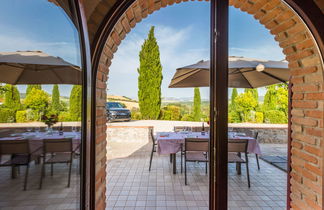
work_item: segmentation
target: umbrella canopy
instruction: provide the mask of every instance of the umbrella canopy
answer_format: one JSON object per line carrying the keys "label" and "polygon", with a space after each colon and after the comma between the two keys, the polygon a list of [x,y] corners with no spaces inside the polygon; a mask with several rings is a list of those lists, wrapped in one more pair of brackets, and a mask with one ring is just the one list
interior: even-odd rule
{"label": "umbrella canopy", "polygon": [[16,52],[0,52],[0,83],[14,84],[82,84],[81,70],[79,67],[65,61],[62,58],[51,56],[40,51],[18,51]]}
{"label": "umbrella canopy", "polygon": [[[232,56],[229,57],[229,87],[236,88],[256,88],[270,85],[285,82],[289,80],[290,75],[288,67],[288,63],[283,61],[277,61],[261,60],[257,59]],[[200,61],[198,63],[180,68],[178,68],[168,88],[200,87],[209,87],[209,76],[210,61]]]}

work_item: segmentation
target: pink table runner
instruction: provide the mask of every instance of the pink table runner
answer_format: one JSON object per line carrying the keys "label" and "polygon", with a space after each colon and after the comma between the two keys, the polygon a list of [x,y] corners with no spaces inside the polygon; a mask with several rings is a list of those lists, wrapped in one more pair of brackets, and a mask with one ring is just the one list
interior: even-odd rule
{"label": "pink table runner", "polygon": [[207,133],[206,132],[204,136],[201,132],[159,132],[156,137],[158,148],[157,150],[158,154],[174,154],[180,151],[181,149],[181,144],[184,144],[185,140],[185,138],[204,138],[208,139],[209,138],[209,134]]}
{"label": "pink table runner", "polygon": [[29,141],[30,151],[32,152],[36,151],[36,152],[32,154],[37,155],[38,155],[42,154],[42,150],[43,142],[44,139],[57,139],[72,138],[73,144],[73,149],[74,151],[78,150],[81,142],[81,136],[79,132],[64,132],[62,136],[57,133],[53,133],[52,135],[48,135],[47,133],[43,132],[35,133],[37,132],[29,132],[27,133],[20,133],[13,137],[8,137],[0,138],[0,142],[2,140],[17,140],[28,139]]}
{"label": "pink table runner", "polygon": [[[158,154],[174,154],[180,151],[181,149],[181,144],[184,144],[185,140],[185,138],[204,138],[208,139],[210,135],[206,132],[204,136],[201,132],[159,132],[156,137],[158,148],[157,150]],[[250,153],[254,153],[259,155],[261,154],[261,150],[258,142],[254,138],[246,136],[236,136],[234,132],[234,135],[229,135],[229,139],[233,139],[237,140],[241,139],[244,140],[244,139],[248,140],[248,152]]]}

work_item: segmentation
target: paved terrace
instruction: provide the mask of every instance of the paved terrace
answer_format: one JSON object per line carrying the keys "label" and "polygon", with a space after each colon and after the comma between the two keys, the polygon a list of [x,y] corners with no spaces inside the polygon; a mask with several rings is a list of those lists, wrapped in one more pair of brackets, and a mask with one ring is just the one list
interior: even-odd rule
{"label": "paved terrace", "polygon": [[[148,171],[151,145],[147,144],[127,157],[108,160],[107,179],[107,209],[111,210],[128,209],[165,210],[180,209],[208,209],[208,177],[205,173],[204,163],[188,163],[188,181],[189,185],[185,186],[184,181],[184,174],[179,173],[173,175],[168,156],[160,156],[155,153],[154,155],[151,172]],[[247,183],[245,167],[242,167],[242,175],[236,175],[235,167],[234,163],[229,165],[229,174],[228,178],[229,184],[229,192],[228,201],[229,209],[285,209],[286,201],[286,173],[276,168],[261,160],[260,161],[261,170],[257,171],[256,161],[252,155],[250,158],[250,166],[251,188],[248,188]],[[180,166],[180,157],[179,155],[177,165]]]}

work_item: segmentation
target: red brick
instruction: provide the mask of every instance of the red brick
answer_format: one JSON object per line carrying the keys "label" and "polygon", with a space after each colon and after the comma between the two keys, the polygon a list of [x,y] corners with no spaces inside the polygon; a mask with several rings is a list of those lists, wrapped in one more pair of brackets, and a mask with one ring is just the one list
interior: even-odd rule
{"label": "red brick", "polygon": [[310,66],[312,67],[308,67],[300,68],[292,69],[290,72],[292,76],[304,75],[317,72],[318,70],[316,66]]}
{"label": "red brick", "polygon": [[297,84],[304,83],[304,81],[303,77],[292,77],[290,81],[292,84]]}
{"label": "red brick", "polygon": [[304,98],[304,94],[302,93],[293,93],[292,95],[292,99],[297,100],[302,100]]}
{"label": "red brick", "polygon": [[292,91],[295,92],[299,92],[314,91],[314,92],[319,90],[319,86],[315,84],[310,84],[312,85],[306,84],[297,84],[299,85],[295,85],[292,87]]}
{"label": "red brick", "polygon": [[312,50],[306,50],[301,52],[300,52],[290,55],[286,56],[286,60],[289,61],[291,61],[301,59],[308,57],[312,55],[314,55],[314,51]]}
{"label": "red brick", "polygon": [[309,153],[313,154],[317,156],[322,157],[322,153],[321,149],[315,146],[307,145],[305,145],[304,148],[305,151]]}
{"label": "red brick", "polygon": [[310,136],[306,136],[302,134],[297,133],[293,133],[292,136],[295,139],[299,140],[299,141],[314,145],[316,144],[316,141],[314,137]]}
{"label": "red brick", "polygon": [[312,165],[306,162],[305,164],[305,168],[313,173],[317,174],[318,176],[322,176],[323,174],[322,170],[318,167]]}
{"label": "red brick", "polygon": [[291,145],[296,148],[301,149],[303,148],[303,144],[295,140],[293,141],[292,141]]}
{"label": "red brick", "polygon": [[314,47],[314,43],[312,39],[308,39],[304,41],[296,44],[295,46],[297,50],[303,50],[305,49]]}
{"label": "red brick", "polygon": [[297,23],[293,20],[291,19],[279,25],[270,31],[272,35],[273,34],[277,34],[286,30],[290,28],[296,24]]}
{"label": "red brick", "polygon": [[308,100],[323,100],[324,98],[324,92],[320,92],[322,93],[306,93],[305,99],[306,98]]}
{"label": "red brick", "polygon": [[312,181],[316,181],[317,179],[316,175],[315,175],[307,170],[303,170],[302,175],[303,177],[307,178]]}
{"label": "red brick", "polygon": [[322,137],[323,132],[322,129],[310,128],[306,128],[306,134],[319,137]]}
{"label": "red brick", "polygon": [[293,100],[292,105],[293,108],[317,108],[317,102],[313,101],[296,100],[295,100]]}
{"label": "red brick", "polygon": [[305,112],[305,116],[315,118],[320,119],[324,118],[324,113],[323,111],[315,110],[308,110],[306,111]]}

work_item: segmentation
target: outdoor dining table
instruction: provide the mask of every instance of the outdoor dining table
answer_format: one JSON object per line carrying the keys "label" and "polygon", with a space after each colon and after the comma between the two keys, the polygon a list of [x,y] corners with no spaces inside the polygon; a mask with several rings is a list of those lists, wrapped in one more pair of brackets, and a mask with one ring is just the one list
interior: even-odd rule
{"label": "outdoor dining table", "polygon": [[[187,138],[196,138],[209,139],[209,133],[207,132],[194,132],[183,131],[179,132],[157,132],[156,138],[157,144],[157,153],[160,155],[170,155],[172,156],[173,168],[173,174],[176,174],[176,153],[180,152],[182,146],[185,142],[186,137]],[[228,139],[233,140],[248,140],[248,146],[247,151],[250,153],[258,154],[259,155],[261,154],[261,150],[259,145],[255,138],[247,136],[245,136],[242,134],[233,132],[229,132],[228,135]],[[238,167],[238,171],[240,169],[239,165]]]}
{"label": "outdoor dining table", "polygon": [[[81,133],[79,132],[65,132],[61,135],[57,132],[48,133],[46,132],[26,132],[24,133],[17,133],[10,135],[12,136],[5,137],[1,137],[0,140],[23,140],[28,139],[30,152],[35,156],[39,156],[44,153],[43,152],[43,140],[50,139],[59,139],[72,138],[72,143],[73,151],[75,152],[79,150],[81,143]],[[16,173],[13,168],[12,172],[12,176],[14,179]]]}

